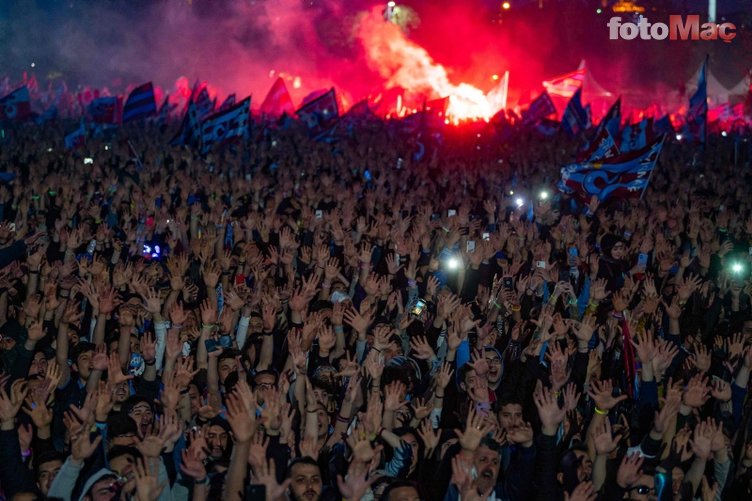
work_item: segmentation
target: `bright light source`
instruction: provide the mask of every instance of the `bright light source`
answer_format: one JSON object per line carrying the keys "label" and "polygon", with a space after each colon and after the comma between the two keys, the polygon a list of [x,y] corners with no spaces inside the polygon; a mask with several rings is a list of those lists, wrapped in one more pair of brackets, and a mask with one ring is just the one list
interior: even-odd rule
{"label": "bright light source", "polygon": [[389,1],[387,4],[387,6],[391,8],[395,7],[396,3],[393,1]]}
{"label": "bright light source", "polygon": [[500,77],[499,76],[498,74],[493,74],[491,78],[493,79],[491,80],[498,81]]}
{"label": "bright light source", "polygon": [[447,265],[448,269],[453,270],[455,270],[459,268],[461,263],[459,259],[455,257],[452,257],[447,260]]}
{"label": "bright light source", "polygon": [[521,197],[517,197],[519,198],[516,198],[515,202],[517,206],[518,207],[522,207],[524,204],[524,199]]}
{"label": "bright light source", "polygon": [[544,190],[543,192],[542,190],[539,196],[541,200],[547,200],[549,196],[548,192]]}
{"label": "bright light source", "polygon": [[727,137],[727,133],[726,131],[722,131],[721,134],[723,137]]}
{"label": "bright light source", "polygon": [[514,195],[514,190],[510,190],[509,193],[510,196]]}
{"label": "bright light source", "polygon": [[741,263],[737,262],[736,262],[732,264],[732,272],[735,274],[740,274],[743,270],[743,266]]}
{"label": "bright light source", "polygon": [[683,136],[681,135],[683,134],[676,134],[676,139],[677,141],[681,141]]}
{"label": "bright light source", "polygon": [[603,13],[602,12],[602,10],[603,9],[600,8],[596,9],[596,13],[599,14]]}
{"label": "bright light source", "polygon": [[34,68],[36,66],[35,62],[33,62],[30,64],[31,68]]}
{"label": "bright light source", "polygon": [[506,10],[510,9],[511,5],[509,2],[506,1],[502,3],[502,9]]}

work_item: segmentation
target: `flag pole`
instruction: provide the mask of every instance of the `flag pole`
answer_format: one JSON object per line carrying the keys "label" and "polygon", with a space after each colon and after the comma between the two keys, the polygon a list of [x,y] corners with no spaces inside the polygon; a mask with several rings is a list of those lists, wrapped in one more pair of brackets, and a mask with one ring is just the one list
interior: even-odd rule
{"label": "flag pole", "polygon": [[646,191],[652,177],[653,171],[654,171],[663,146],[664,142],[665,142],[666,134],[664,134],[660,144],[660,148],[659,151],[652,168],[651,168],[648,179],[645,186],[642,191],[640,198],[640,201],[642,201],[644,197]]}

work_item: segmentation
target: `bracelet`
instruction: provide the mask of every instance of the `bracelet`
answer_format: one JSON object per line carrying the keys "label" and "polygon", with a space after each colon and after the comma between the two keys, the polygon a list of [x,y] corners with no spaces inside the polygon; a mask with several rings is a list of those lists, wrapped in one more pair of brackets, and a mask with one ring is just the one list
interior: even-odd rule
{"label": "bracelet", "polygon": [[331,288],[331,281],[327,280],[324,280],[322,283],[322,287],[323,289],[327,289]]}
{"label": "bracelet", "polygon": [[215,324],[208,324],[202,323],[202,329],[206,328],[207,329],[213,329],[217,327],[217,325]]}
{"label": "bracelet", "polygon": [[315,409],[313,410],[306,409],[306,413],[314,413],[314,414],[318,412],[319,411]]}
{"label": "bracelet", "polygon": [[493,306],[497,309],[501,309],[501,305],[500,305],[495,301],[492,302]]}
{"label": "bracelet", "polygon": [[412,279],[409,279],[407,283],[409,288],[414,288],[418,285],[417,284],[416,280]]}
{"label": "bracelet", "polygon": [[377,348],[374,347],[370,348],[374,351],[376,351],[378,353],[382,353],[382,350],[381,350]]}
{"label": "bracelet", "polygon": [[29,270],[29,273],[32,274],[39,274],[39,271],[41,270]]}
{"label": "bracelet", "polygon": [[171,324],[171,326],[170,327],[174,329],[181,329],[183,326],[183,324]]}
{"label": "bracelet", "polygon": [[337,414],[336,418],[337,422],[343,423],[345,424],[349,423],[349,419],[343,417],[339,414]]}
{"label": "bracelet", "polygon": [[606,410],[605,411],[595,406],[595,413],[599,415],[606,416],[610,413],[608,412],[610,411]]}
{"label": "bracelet", "polygon": [[205,476],[203,479],[199,480],[194,480],[194,484],[197,485],[204,485],[208,484],[208,476]]}

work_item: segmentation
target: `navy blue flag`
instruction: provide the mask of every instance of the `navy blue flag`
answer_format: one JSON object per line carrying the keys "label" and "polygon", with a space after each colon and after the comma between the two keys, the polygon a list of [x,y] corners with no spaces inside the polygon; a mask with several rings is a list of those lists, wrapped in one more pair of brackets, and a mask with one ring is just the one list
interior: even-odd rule
{"label": "navy blue flag", "polygon": [[559,189],[564,192],[576,194],[582,201],[587,201],[594,195],[602,201],[610,197],[625,198],[640,197],[645,190],[662,148],[665,137],[664,135],[640,150],[597,161],[590,161],[571,164],[562,168]]}
{"label": "navy blue flag", "polygon": [[668,115],[665,115],[658,120],[654,122],[653,127],[653,132],[656,134],[673,134],[674,130]]}
{"label": "navy blue flag", "polygon": [[236,104],[236,97],[234,93],[227,96],[227,97],[222,103],[219,108],[220,112],[224,111],[232,107]]}
{"label": "navy blue flag", "polygon": [[197,147],[199,144],[201,136],[201,125],[196,105],[191,101],[190,101],[179,130],[175,136],[169,143],[172,146],[192,146]]}
{"label": "navy blue flag", "polygon": [[123,108],[123,114],[122,119],[123,123],[133,120],[144,118],[156,112],[156,104],[153,86],[151,81],[134,89],[129,95]]}
{"label": "navy blue flag", "polygon": [[562,126],[565,131],[572,136],[577,135],[590,127],[590,117],[589,110],[582,105],[581,98],[582,91],[580,87],[575,93],[567,105],[562,120]]}
{"label": "navy blue flag", "polygon": [[160,127],[166,124],[172,111],[177,108],[177,103],[169,103],[169,93],[165,98],[157,113],[156,122]]}
{"label": "navy blue flag", "polygon": [[250,118],[250,106],[251,98],[249,97],[239,103],[224,111],[219,112],[207,118],[201,125],[202,151],[204,153],[208,152],[213,146],[221,144],[233,138],[246,138],[248,134]]}
{"label": "navy blue flag", "polygon": [[708,58],[706,57],[699,76],[697,89],[693,95],[689,98],[689,109],[686,116],[685,138],[697,142],[704,143],[706,138],[708,106],[707,101],[707,80],[706,75],[708,62]]}
{"label": "navy blue flag", "polygon": [[51,121],[56,119],[58,114],[58,110],[57,105],[53,104],[44,111],[44,112],[36,117],[36,123],[39,125],[45,124],[46,122]]}
{"label": "navy blue flag", "polygon": [[525,127],[536,124],[541,120],[557,111],[548,93],[545,91],[535,99],[530,105],[528,109],[522,112],[522,125]]}
{"label": "navy blue flag", "polygon": [[195,101],[195,105],[198,115],[199,119],[202,120],[212,113],[214,110],[215,102],[211,100],[207,88],[203,87],[196,97]]}
{"label": "navy blue flag", "polygon": [[86,139],[86,127],[82,119],[79,126],[77,129],[65,136],[64,143],[65,149],[70,150],[74,150],[80,147],[84,146]]}
{"label": "navy blue flag", "polygon": [[614,157],[621,153],[607,127],[604,127],[599,129],[593,141],[589,144],[587,148],[578,155],[578,161],[583,161],[583,160],[592,162],[609,158]]}
{"label": "navy blue flag", "polygon": [[109,96],[96,98],[89,104],[88,109],[90,115],[93,122],[99,124],[120,124],[123,111],[122,98],[117,96]]}
{"label": "navy blue flag", "polygon": [[308,129],[310,135],[318,140],[328,136],[334,129],[338,121],[338,108],[334,88],[303,105],[296,113],[305,127]]}
{"label": "navy blue flag", "polygon": [[620,109],[621,97],[619,97],[610,108],[605,116],[603,117],[598,126],[599,130],[604,127],[609,131],[611,137],[617,137],[619,134],[621,120]]}

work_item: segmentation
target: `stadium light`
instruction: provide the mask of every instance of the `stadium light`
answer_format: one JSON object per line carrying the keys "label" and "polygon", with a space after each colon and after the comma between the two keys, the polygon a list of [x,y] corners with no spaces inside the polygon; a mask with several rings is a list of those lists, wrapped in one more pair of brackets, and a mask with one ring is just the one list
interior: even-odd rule
{"label": "stadium light", "polygon": [[506,1],[502,3],[502,9],[507,10],[509,10],[511,6],[510,2]]}

